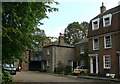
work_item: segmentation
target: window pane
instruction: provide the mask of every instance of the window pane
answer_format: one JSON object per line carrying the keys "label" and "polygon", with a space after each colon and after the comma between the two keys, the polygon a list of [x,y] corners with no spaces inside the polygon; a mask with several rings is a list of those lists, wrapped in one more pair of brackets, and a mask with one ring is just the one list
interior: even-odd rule
{"label": "window pane", "polygon": [[104,56],[104,68],[110,68],[110,56]]}
{"label": "window pane", "polygon": [[106,48],[109,47],[111,47],[111,40],[110,36],[105,36],[105,38]]}
{"label": "window pane", "polygon": [[95,46],[93,46],[95,50],[99,49],[99,44],[98,39],[94,39],[93,42],[94,40],[93,44],[94,43],[93,45]]}

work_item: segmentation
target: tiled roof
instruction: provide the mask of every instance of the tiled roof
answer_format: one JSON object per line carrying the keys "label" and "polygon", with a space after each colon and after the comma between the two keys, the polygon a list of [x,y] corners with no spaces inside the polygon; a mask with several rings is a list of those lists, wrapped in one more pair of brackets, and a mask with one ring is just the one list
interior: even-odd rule
{"label": "tiled roof", "polygon": [[104,15],[111,13],[112,14],[116,12],[120,11],[120,5],[119,5],[115,7],[105,11],[104,13],[98,15],[92,19],[92,20],[96,18],[102,17]]}
{"label": "tiled roof", "polygon": [[81,41],[75,44],[75,45],[83,43],[88,42],[88,38],[82,38],[84,39],[80,40]]}

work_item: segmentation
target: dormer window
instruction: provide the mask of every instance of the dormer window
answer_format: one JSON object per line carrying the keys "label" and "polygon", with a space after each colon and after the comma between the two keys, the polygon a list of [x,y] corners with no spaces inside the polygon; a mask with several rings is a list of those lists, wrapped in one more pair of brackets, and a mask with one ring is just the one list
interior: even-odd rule
{"label": "dormer window", "polygon": [[99,18],[92,20],[92,30],[96,30],[99,29]]}
{"label": "dormer window", "polygon": [[103,16],[103,25],[104,27],[112,25],[111,24],[112,14],[108,14],[108,15]]}

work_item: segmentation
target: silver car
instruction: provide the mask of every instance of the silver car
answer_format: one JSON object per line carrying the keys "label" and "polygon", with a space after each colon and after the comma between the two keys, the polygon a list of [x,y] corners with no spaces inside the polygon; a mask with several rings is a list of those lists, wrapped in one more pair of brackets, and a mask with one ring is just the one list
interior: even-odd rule
{"label": "silver car", "polygon": [[3,64],[3,70],[6,71],[10,72],[11,75],[16,75],[16,69],[13,64]]}

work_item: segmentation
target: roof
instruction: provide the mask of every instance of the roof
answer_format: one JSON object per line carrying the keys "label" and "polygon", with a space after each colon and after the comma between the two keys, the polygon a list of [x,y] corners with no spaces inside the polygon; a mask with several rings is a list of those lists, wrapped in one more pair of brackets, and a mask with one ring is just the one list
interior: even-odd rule
{"label": "roof", "polygon": [[105,11],[104,13],[98,15],[92,19],[92,20],[96,18],[98,18],[110,13],[112,14],[119,11],[120,13],[120,5],[119,5],[115,7]]}
{"label": "roof", "polygon": [[74,45],[79,44],[83,43],[88,42],[88,38],[84,38],[79,42]]}
{"label": "roof", "polygon": [[62,44],[64,45],[59,45],[59,42],[57,41],[55,41],[50,44],[46,46],[43,47],[55,46],[64,47],[74,48],[74,46],[72,45],[70,45],[66,43]]}

